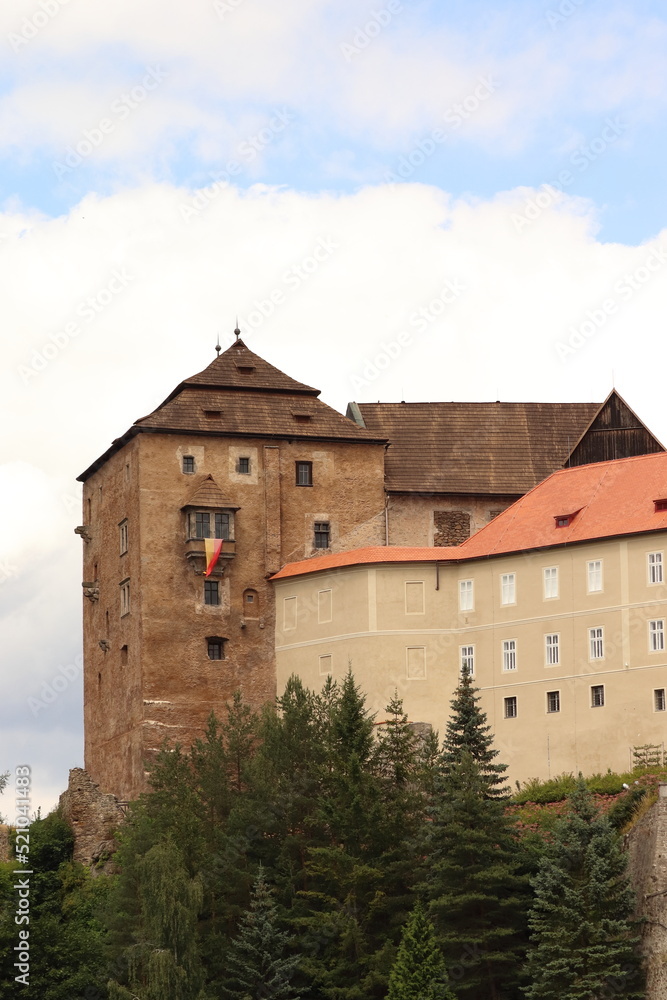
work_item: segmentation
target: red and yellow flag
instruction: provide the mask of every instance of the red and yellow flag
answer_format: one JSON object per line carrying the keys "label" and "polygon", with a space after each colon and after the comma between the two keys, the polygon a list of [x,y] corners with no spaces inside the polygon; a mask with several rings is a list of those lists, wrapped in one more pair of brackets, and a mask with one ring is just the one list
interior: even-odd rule
{"label": "red and yellow flag", "polygon": [[223,539],[204,538],[205,545],[206,567],[205,577],[209,577],[215,566],[221,554],[223,545]]}

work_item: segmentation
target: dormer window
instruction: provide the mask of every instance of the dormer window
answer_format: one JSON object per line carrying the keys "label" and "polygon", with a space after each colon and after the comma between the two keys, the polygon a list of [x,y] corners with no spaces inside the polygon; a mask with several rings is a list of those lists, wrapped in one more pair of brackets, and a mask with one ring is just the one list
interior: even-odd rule
{"label": "dormer window", "polygon": [[291,414],[298,422],[306,422],[311,420],[313,415],[309,412],[303,411],[296,411]]}
{"label": "dormer window", "polygon": [[562,528],[571,525],[581,508],[570,513],[558,515],[554,517],[556,528]]}
{"label": "dormer window", "polygon": [[246,365],[237,364],[236,366],[239,373],[246,375],[251,373],[255,371],[255,366],[246,364]]}
{"label": "dormer window", "polygon": [[205,418],[213,420],[214,419],[218,419],[222,417],[222,410],[214,410],[204,409],[203,412]]}
{"label": "dormer window", "polygon": [[654,500],[655,512],[667,511],[667,498],[663,499],[658,499]]}

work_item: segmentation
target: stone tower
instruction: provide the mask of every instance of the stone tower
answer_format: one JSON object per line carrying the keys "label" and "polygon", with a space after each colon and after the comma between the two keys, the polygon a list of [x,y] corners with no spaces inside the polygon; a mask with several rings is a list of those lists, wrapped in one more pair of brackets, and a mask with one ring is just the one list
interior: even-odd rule
{"label": "stone tower", "polygon": [[[220,716],[236,689],[256,708],[275,697],[274,637],[275,615],[270,575],[287,562],[317,554],[385,543],[384,441],[318,400],[319,391],[292,379],[261,359],[239,339],[203,371],[181,383],[153,413],[139,420],[78,478],[83,482],[83,524],[77,531],[83,537],[85,767],[101,788],[123,800],[134,799],[146,786],[146,766],[166,738],[188,746],[202,732],[211,709]],[[206,579],[205,537],[223,538],[222,555]]]}

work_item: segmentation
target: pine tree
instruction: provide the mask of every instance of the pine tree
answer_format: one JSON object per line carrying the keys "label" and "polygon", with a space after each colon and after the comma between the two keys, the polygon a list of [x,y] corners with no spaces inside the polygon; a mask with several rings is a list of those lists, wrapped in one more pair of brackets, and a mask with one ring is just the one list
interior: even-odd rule
{"label": "pine tree", "polygon": [[223,988],[225,996],[233,1000],[298,1000],[301,994],[292,983],[300,957],[288,954],[293,940],[289,934],[279,929],[277,909],[261,868],[254,884],[249,910],[242,919],[237,937],[233,941],[227,957],[228,970],[228,980]]}
{"label": "pine tree", "polygon": [[503,800],[488,797],[488,772],[469,754],[463,751],[460,760],[452,763],[439,779],[429,832],[426,886],[432,915],[449,974],[456,982],[456,991],[461,1000],[501,1000],[518,996],[518,973],[525,950],[525,910],[528,904],[528,880],[521,870],[522,858],[519,843],[505,814]]}
{"label": "pine tree", "polygon": [[448,986],[444,960],[436,941],[434,928],[424,909],[422,902],[418,900],[404,928],[396,960],[391,970],[387,1000],[456,1000],[455,996]]}
{"label": "pine tree", "polygon": [[577,788],[570,798],[570,811],[555,827],[553,843],[542,859],[538,873],[533,882],[536,897],[528,918],[533,937],[527,965],[531,983],[524,991],[529,1000],[583,1000],[612,997],[616,1000],[633,1000],[645,996],[637,949],[637,922],[632,919],[633,899],[626,876],[626,862],[617,837],[607,817],[600,816],[584,781],[580,778]]}
{"label": "pine tree", "polygon": [[507,765],[494,762],[500,751],[493,748],[493,738],[490,726],[487,722],[487,717],[479,705],[480,698],[467,667],[464,667],[454,698],[450,703],[451,713],[446,729],[439,765],[445,772],[456,763],[460,763],[464,754],[469,754],[479,766],[479,774],[486,781],[487,789],[486,795],[490,797],[507,797],[508,791],[504,784]]}

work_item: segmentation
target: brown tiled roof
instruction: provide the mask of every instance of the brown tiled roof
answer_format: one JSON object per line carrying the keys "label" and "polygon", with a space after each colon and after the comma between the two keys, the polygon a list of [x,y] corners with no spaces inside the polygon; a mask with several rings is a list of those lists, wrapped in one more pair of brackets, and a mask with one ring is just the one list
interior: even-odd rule
{"label": "brown tiled roof", "polygon": [[184,506],[189,507],[240,509],[239,507],[226,498],[220,488],[210,474],[199,486]]}
{"label": "brown tiled roof", "polygon": [[240,390],[246,392],[285,392],[295,395],[318,396],[320,391],[291,378],[248,349],[241,338],[234,343],[222,353],[203,371],[187,379],[177,387],[168,399],[180,392],[183,386],[198,386]]}
{"label": "brown tiled roof", "polygon": [[249,350],[240,338],[204,370],[179,384],[156,410],[135,422],[131,428],[113,442],[110,448],[77,478],[84,482],[133,436],[141,432],[168,432],[296,439],[354,441],[386,444],[385,439],[367,430],[318,399],[319,391],[292,379]]}
{"label": "brown tiled roof", "polygon": [[398,492],[517,495],[524,493],[566,462],[570,453],[599,410],[601,403],[437,402],[433,403],[358,403],[366,428],[376,436],[387,438],[391,443],[386,454],[386,489]]}
{"label": "brown tiled roof", "polygon": [[292,395],[273,393],[262,394],[256,391],[224,390],[185,386],[179,393],[148,416],[135,422],[140,429],[156,429],[200,433],[210,433],[259,437],[272,436],[295,438],[341,439],[367,441],[377,440],[376,435],[362,428],[315,397],[307,400],[307,407]]}

